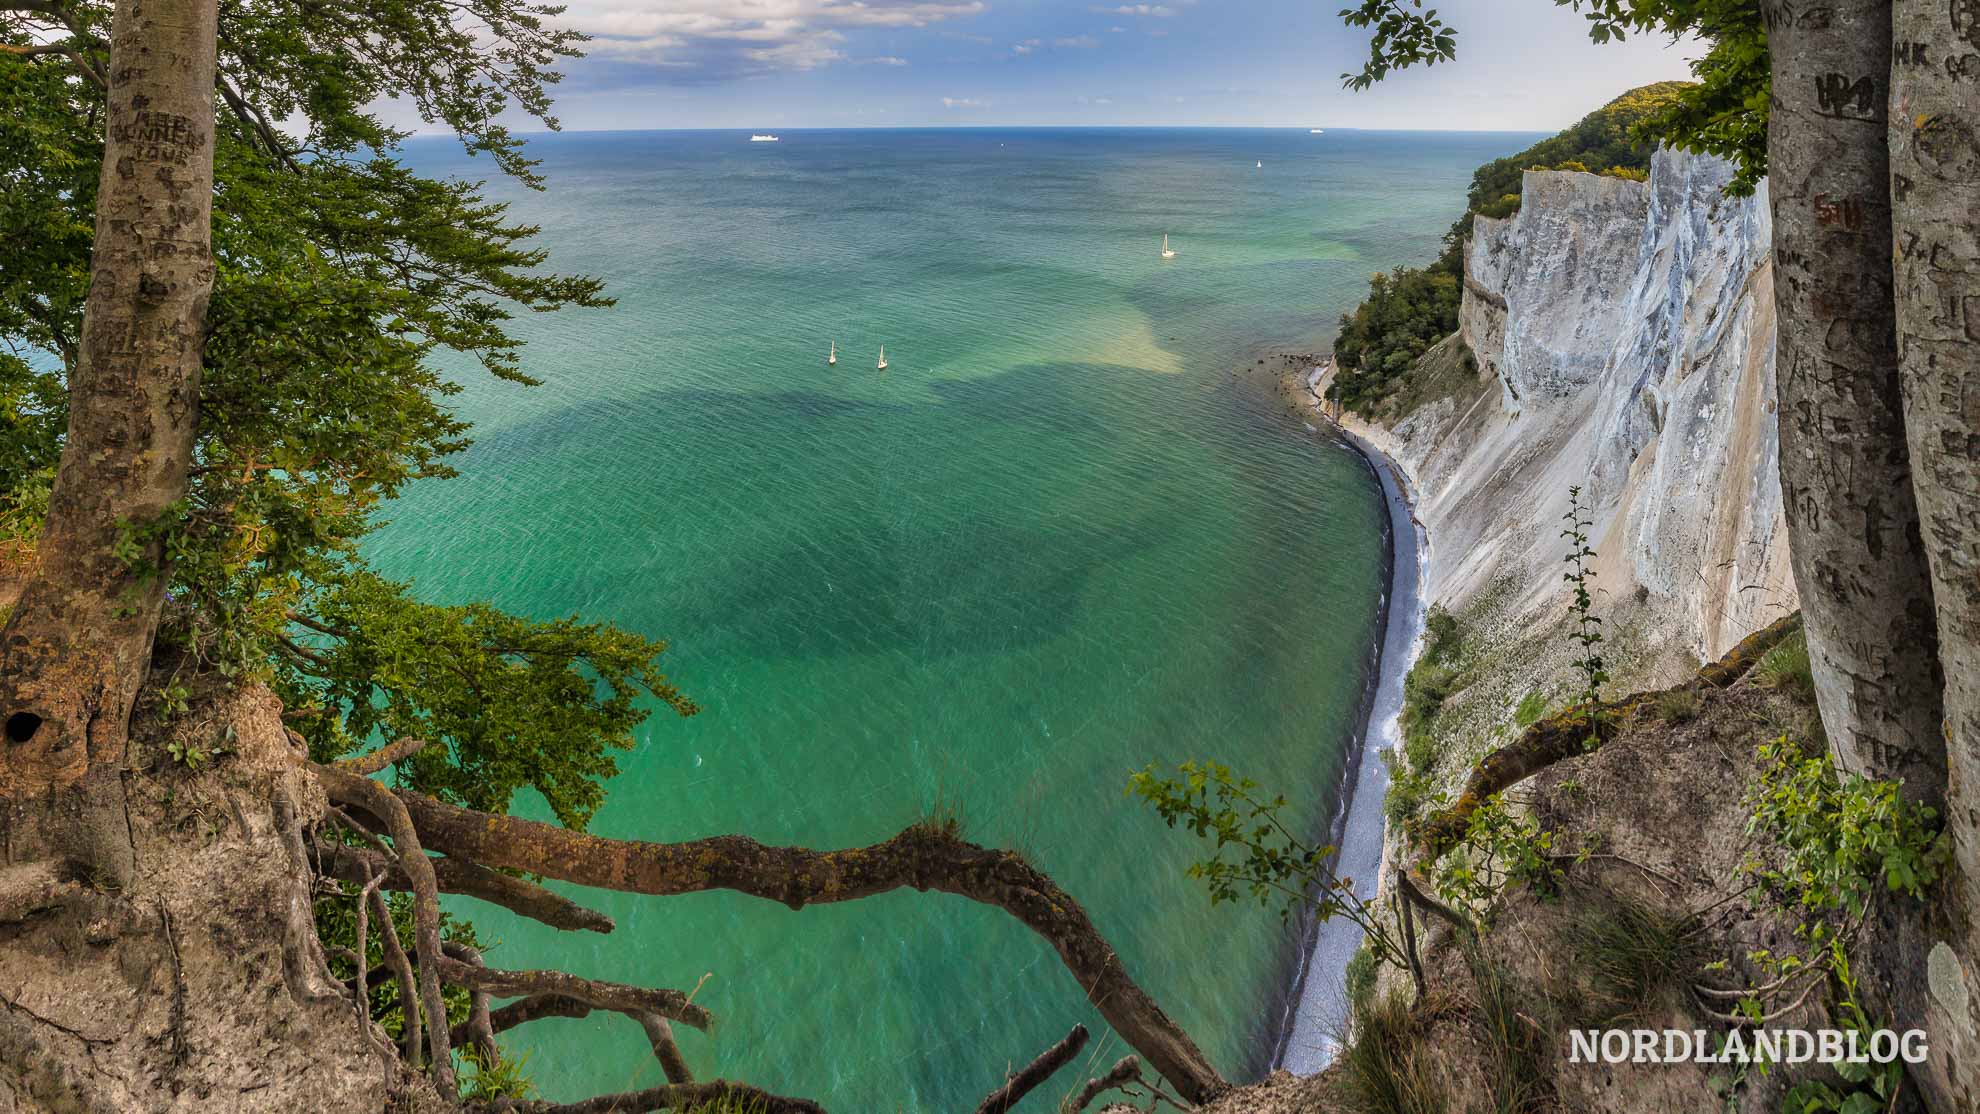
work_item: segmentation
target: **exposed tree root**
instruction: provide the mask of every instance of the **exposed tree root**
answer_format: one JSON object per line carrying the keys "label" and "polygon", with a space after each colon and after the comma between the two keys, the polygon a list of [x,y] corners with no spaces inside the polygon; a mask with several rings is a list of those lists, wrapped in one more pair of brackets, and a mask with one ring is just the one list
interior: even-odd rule
{"label": "exposed tree root", "polygon": [[0,868],[0,923],[13,923],[21,921],[36,913],[58,907],[81,891],[80,885],[67,877],[68,871],[58,862],[44,860]]}
{"label": "exposed tree root", "polygon": [[[564,930],[612,931],[616,924],[609,916],[587,908],[545,888],[462,859],[429,856],[440,892],[476,897],[542,923]],[[385,889],[410,892],[412,885],[394,857],[331,841],[318,840],[311,855],[321,874],[362,886],[370,877],[380,877]]]}
{"label": "exposed tree root", "polygon": [[[693,1075],[679,1049],[667,1020],[656,1013],[642,1010],[621,1011],[561,994],[540,993],[533,994],[490,1012],[487,1017],[489,1035],[498,1034],[526,1023],[546,1017],[583,1018],[601,1010],[623,1013],[639,1023],[646,1032],[656,1058],[670,1083],[693,1082]],[[474,1033],[475,1017],[453,1028],[453,1039],[457,1045],[476,1039]]]}
{"label": "exposed tree root", "polygon": [[[414,917],[420,975],[416,987],[406,986],[405,1002],[418,1002],[425,1016],[426,1036],[434,1084],[444,1096],[455,1094],[455,1080],[440,970],[441,963],[451,962],[441,952],[439,929],[438,888],[432,863],[425,854],[407,809],[390,790],[370,778],[312,763],[312,768],[331,800],[355,806],[384,821],[400,866],[409,880],[415,897]],[[387,942],[396,947],[396,933],[385,933]]]}

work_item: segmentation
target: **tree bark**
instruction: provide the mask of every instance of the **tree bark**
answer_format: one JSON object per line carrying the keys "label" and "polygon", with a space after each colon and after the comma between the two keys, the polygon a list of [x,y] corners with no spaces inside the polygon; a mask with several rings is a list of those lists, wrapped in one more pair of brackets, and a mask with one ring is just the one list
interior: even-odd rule
{"label": "tree bark", "polygon": [[1066,1037],[1043,1052],[1022,1068],[1010,1075],[1002,1086],[985,1098],[977,1108],[975,1114],[1008,1114],[1024,1097],[1043,1084],[1075,1058],[1088,1042],[1089,1034],[1083,1025],[1075,1025]]}
{"label": "tree bark", "polygon": [[1935,802],[1943,800],[1945,765],[1932,593],[1921,545],[1900,399],[1889,251],[1891,220],[1885,126],[1891,58],[1891,0],[1843,0],[1834,4],[1765,0],[1772,83],[1768,149],[1777,302],[1780,468],[1795,580],[1801,600],[1821,715],[1839,766],[1871,776],[1904,778],[1907,797]]}
{"label": "tree bark", "polygon": [[[397,791],[424,845],[496,868],[521,870],[565,881],[624,892],[664,895],[729,890],[781,902],[796,910],[808,904],[853,900],[903,888],[944,891],[1005,910],[1052,945],[1095,1007],[1122,1038],[1187,1099],[1204,1103],[1229,1087],[1192,1040],[1130,976],[1120,958],[1070,894],[1014,853],[975,846],[932,826],[915,826],[878,845],[832,851],[767,846],[743,836],[723,836],[672,844],[607,839],[536,822],[461,809],[414,793]],[[350,776],[316,767],[320,776]]]}
{"label": "tree bark", "polygon": [[1896,0],[1893,11],[1893,51],[1887,137],[1890,156],[1897,331],[1904,409],[1922,537],[1931,574],[1944,678],[1944,728],[1948,761],[1948,826],[1955,852],[1957,900],[1934,948],[1930,1027],[1935,1060],[1948,1066],[1949,1090],[1942,1105],[1980,1109],[1980,924],[1980,227],[1975,223],[1980,210],[1980,4],[1969,0]]}
{"label": "tree bark", "polygon": [[215,272],[210,247],[217,0],[118,0],[113,17],[106,123],[91,277],[79,361],[69,387],[69,426],[33,573],[0,638],[0,801],[55,800],[43,824],[13,826],[12,839],[85,864],[103,881],[118,884],[131,876],[130,843],[121,808],[130,712],[148,667],[165,588],[163,544],[153,535],[130,561],[117,553],[124,532],[160,521],[184,494],[194,445],[205,314]]}

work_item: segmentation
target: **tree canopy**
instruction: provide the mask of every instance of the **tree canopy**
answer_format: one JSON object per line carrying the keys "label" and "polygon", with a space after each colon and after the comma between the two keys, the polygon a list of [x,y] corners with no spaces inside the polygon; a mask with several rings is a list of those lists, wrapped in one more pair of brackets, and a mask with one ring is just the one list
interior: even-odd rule
{"label": "tree canopy", "polygon": [[[221,7],[213,233],[215,284],[209,312],[190,495],[158,521],[123,523],[132,563],[162,539],[168,559],[143,574],[170,578],[161,638],[175,669],[263,679],[275,685],[319,762],[404,733],[430,740],[399,772],[405,784],[472,807],[501,811],[521,787],[539,790],[560,822],[582,827],[601,800],[601,785],[655,700],[685,715],[695,709],[657,669],[663,642],[571,616],[542,621],[479,604],[436,607],[368,567],[360,548],[387,503],[413,481],[448,477],[469,433],[447,404],[459,388],[434,363],[439,353],[467,354],[492,376],[532,384],[510,323],[518,312],[610,304],[596,279],[551,271],[531,228],[485,197],[482,183],[425,177],[402,159],[405,130],[386,125],[374,106],[407,104],[508,176],[538,188],[542,179],[503,119],[522,114],[555,128],[547,92],[582,37],[548,23],[559,9],[512,0],[315,0]],[[66,429],[67,379],[76,369],[100,171],[110,5],[99,0],[0,0],[0,190],[0,531],[24,543],[36,536]],[[162,679],[170,710],[178,675]]]}
{"label": "tree canopy", "polygon": [[[1676,39],[1692,35],[1706,43],[1706,52],[1690,64],[1695,82],[1653,97],[1654,103],[1622,107],[1639,139],[1651,139],[1684,150],[1717,155],[1733,161],[1739,170],[1728,192],[1748,194],[1766,174],[1766,127],[1771,83],[1765,32],[1759,5],[1751,0],[1554,0],[1584,15],[1593,42],[1623,41],[1631,33],[1662,33]],[[1350,26],[1373,29],[1368,59],[1359,73],[1342,73],[1343,86],[1364,91],[1396,70],[1455,60],[1457,31],[1417,0],[1363,0],[1359,7],[1342,9],[1339,16]]]}

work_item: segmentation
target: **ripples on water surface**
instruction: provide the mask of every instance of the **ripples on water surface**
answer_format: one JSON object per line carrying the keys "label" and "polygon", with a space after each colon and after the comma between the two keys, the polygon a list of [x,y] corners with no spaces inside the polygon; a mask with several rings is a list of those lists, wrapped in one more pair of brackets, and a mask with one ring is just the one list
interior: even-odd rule
{"label": "ripples on water surface", "polygon": [[[482,598],[537,616],[580,612],[673,640],[667,671],[706,711],[647,724],[593,830],[665,841],[729,832],[823,848],[874,842],[938,807],[960,813],[970,839],[1021,848],[1082,900],[1137,977],[1231,1074],[1255,1068],[1269,1042],[1267,1005],[1286,977],[1286,932],[1272,909],[1211,907],[1181,872],[1200,847],[1122,795],[1126,774],[1148,762],[1212,756],[1296,799],[1302,822],[1320,824],[1352,719],[1380,586],[1380,501],[1364,468],[1275,407],[1270,381],[1249,367],[1262,346],[1318,347],[1375,270],[1432,256],[1475,165],[1526,145],[1528,136],[1267,131],[786,132],[781,144],[749,144],[742,133],[584,134],[536,140],[552,190],[516,199],[561,268],[604,276],[619,306],[520,321],[542,389],[523,390],[469,376],[460,411],[479,426],[462,478],[416,488],[372,548],[381,565],[439,600]],[[948,896],[905,893],[798,912],[743,896],[578,895],[619,920],[613,935],[564,934],[474,905],[493,963],[685,989],[712,971],[697,999],[721,1019],[716,1036],[681,1035],[697,1072],[816,1098],[841,1111],[971,1109],[1004,1072],[1085,1021],[1093,1074],[1124,1053],[1047,946],[1004,914]],[[537,1022],[507,1037],[548,1095],[565,1099],[662,1082],[637,1026],[615,1019]],[[492,175],[439,141],[418,141],[411,157],[427,170]],[[1157,258],[1166,231],[1181,257]]]}

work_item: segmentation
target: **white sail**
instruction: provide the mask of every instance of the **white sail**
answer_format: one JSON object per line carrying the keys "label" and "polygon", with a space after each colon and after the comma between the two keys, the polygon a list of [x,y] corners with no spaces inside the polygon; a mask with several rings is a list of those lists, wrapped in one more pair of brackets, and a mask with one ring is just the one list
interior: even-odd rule
{"label": "white sail", "polygon": [[1175,257],[1176,253],[1169,247],[1169,239],[1167,234],[1164,234],[1161,255],[1162,258],[1166,259]]}
{"label": "white sail", "polygon": [[828,365],[836,365],[837,360],[836,353],[836,342],[833,340],[828,357]]}
{"label": "white sail", "polygon": [[885,354],[884,345],[880,348],[877,366],[877,370],[886,370],[889,365],[886,359]]}

